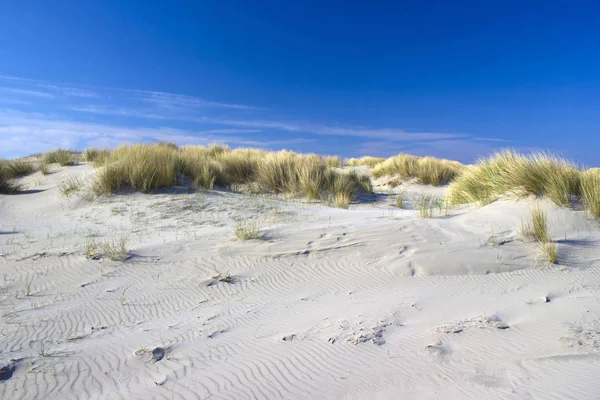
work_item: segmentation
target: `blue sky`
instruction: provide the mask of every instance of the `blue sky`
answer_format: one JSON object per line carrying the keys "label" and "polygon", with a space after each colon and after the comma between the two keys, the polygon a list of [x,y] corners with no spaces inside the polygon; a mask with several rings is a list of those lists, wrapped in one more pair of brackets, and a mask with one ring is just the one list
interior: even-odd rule
{"label": "blue sky", "polygon": [[0,0],[0,157],[15,157],[60,147],[115,146],[122,143],[163,140],[183,144],[227,143],[231,146],[249,146],[351,156],[389,156],[399,152],[444,157],[468,162],[502,148],[547,149],[589,166],[600,166],[600,3],[591,1],[499,1],[337,2],[225,1],[62,1]]}

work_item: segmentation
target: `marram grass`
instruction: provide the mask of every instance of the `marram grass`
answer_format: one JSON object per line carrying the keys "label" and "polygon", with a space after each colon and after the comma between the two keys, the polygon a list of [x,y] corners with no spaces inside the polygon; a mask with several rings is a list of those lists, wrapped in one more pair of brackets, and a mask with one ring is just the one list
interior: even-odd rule
{"label": "marram grass", "polygon": [[439,186],[447,183],[453,180],[461,171],[463,166],[458,162],[428,157],[421,158],[405,154],[400,154],[396,156],[391,157],[380,163],[375,165],[372,172],[374,178],[379,178],[384,176],[397,177],[401,180],[406,180],[416,178],[418,183],[428,185]]}
{"label": "marram grass", "polygon": [[557,205],[567,207],[571,205],[571,197],[581,195],[580,173],[578,168],[568,161],[546,153],[536,153],[527,155],[511,150],[507,150],[481,160],[476,165],[466,167],[450,186],[447,199],[454,204],[463,204],[477,202],[481,204],[487,204],[495,200],[497,196],[507,193],[511,193],[520,196],[527,196],[531,195],[540,196],[545,195]]}
{"label": "marram grass", "polygon": [[215,185],[226,187],[237,187],[245,184],[252,192],[282,194],[318,200],[342,196],[352,202],[360,192],[371,193],[370,179],[366,176],[360,177],[352,172],[335,171],[331,166],[341,165],[341,160],[328,157],[323,157],[313,154],[300,154],[289,151],[269,152],[256,149],[230,149],[225,146],[213,145],[209,147],[197,146],[186,146],[180,148],[166,144],[149,145],[144,143],[128,146],[122,146],[109,153],[103,161],[103,167],[98,171],[92,187],[95,195],[106,195],[124,190],[140,191],[146,193],[178,184],[188,180],[195,186],[210,189]]}

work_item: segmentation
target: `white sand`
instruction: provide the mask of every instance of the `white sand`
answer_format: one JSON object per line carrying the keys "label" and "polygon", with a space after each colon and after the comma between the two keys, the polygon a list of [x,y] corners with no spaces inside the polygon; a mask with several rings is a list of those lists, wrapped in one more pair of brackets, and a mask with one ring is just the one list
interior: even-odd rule
{"label": "white sand", "polygon": [[[595,399],[600,398],[600,230],[582,213],[544,204],[550,215],[553,239],[559,241],[559,266],[548,266],[540,256],[538,246],[520,237],[520,220],[530,212],[531,200],[502,200],[483,208],[465,207],[431,219],[418,218],[415,210],[390,208],[391,200],[382,194],[376,203],[356,205],[346,210],[219,192],[123,195],[92,203],[60,197],[57,185],[70,174],[86,181],[95,173],[89,165],[64,168],[44,178],[38,174],[22,179],[34,192],[0,198],[0,367],[5,367],[0,384],[1,399],[496,399]],[[126,262],[85,258],[86,243],[118,240],[125,235],[131,256]],[[262,227],[266,240],[241,242],[232,237],[235,219],[255,219]],[[442,195],[443,189],[411,186],[406,189],[412,197],[424,190]],[[231,274],[231,284],[212,278],[218,274]]]}

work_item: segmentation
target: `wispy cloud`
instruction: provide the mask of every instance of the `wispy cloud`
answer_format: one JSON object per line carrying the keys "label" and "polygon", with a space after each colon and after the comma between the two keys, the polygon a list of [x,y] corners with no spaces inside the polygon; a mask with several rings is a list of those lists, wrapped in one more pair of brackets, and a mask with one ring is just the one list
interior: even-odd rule
{"label": "wispy cloud", "polygon": [[3,92],[13,93],[19,95],[36,97],[43,98],[52,98],[56,97],[53,93],[44,92],[36,90],[24,89],[5,87],[0,87],[0,91]]}
{"label": "wispy cloud", "polygon": [[[178,144],[201,144],[217,141],[239,146],[273,147],[294,146],[303,150],[336,153],[342,147],[345,155],[371,154],[388,156],[401,151],[430,154],[452,158],[467,159],[500,145],[500,139],[474,137],[461,132],[410,131],[396,127],[373,127],[311,122],[309,114],[303,119],[292,121],[279,118],[275,112],[258,106],[226,101],[214,101],[184,94],[83,85],[61,84],[24,78],[0,75],[0,102],[19,110],[0,110],[0,156],[23,155],[59,147],[84,148],[91,145],[113,147],[120,144],[142,141],[172,141]],[[33,108],[44,113],[32,113]]]}
{"label": "wispy cloud", "polygon": [[219,142],[237,146],[242,145],[251,145],[263,147],[291,144],[306,141],[297,139],[265,141],[253,140],[246,135],[260,133],[259,129],[243,129],[237,128],[188,130],[169,127],[125,127],[117,125],[76,121],[53,115],[41,113],[23,112],[12,110],[0,111],[0,148],[6,152],[4,156],[21,156],[49,150],[58,147],[74,148],[79,149],[89,146],[107,146],[112,147],[122,144],[139,142],[170,141],[179,145],[192,144],[207,144],[213,142]]}
{"label": "wispy cloud", "polygon": [[54,91],[59,94],[65,96],[78,97],[91,98],[98,97],[98,94],[90,90],[78,88],[71,87],[55,86],[57,85],[40,84],[40,88],[41,87]]}
{"label": "wispy cloud", "polygon": [[0,89],[19,94],[37,97],[51,98],[62,97],[84,97],[89,98],[96,97],[99,95],[90,89],[74,87],[53,84],[43,81],[24,78],[0,75],[0,82],[11,85],[10,87],[4,87]]}
{"label": "wispy cloud", "polygon": [[346,136],[412,141],[425,140],[436,140],[469,137],[465,134],[455,133],[417,132],[410,132],[400,129],[377,129],[361,127],[355,128],[339,126],[316,125],[290,122],[261,120],[244,120],[217,118],[202,116],[196,117],[189,115],[172,115],[146,110],[139,110],[124,108],[110,108],[103,106],[85,106],[81,107],[72,107],[71,110],[81,112],[96,114],[163,120],[175,120],[196,122],[212,124],[273,130],[302,133],[303,132],[321,135]]}
{"label": "wispy cloud", "polygon": [[29,101],[11,98],[0,98],[0,103],[6,104],[17,105],[26,105],[33,104]]}
{"label": "wispy cloud", "polygon": [[219,108],[239,110],[258,110],[262,108],[237,104],[230,104],[203,100],[199,98],[191,96],[170,93],[151,91],[138,91],[129,91],[142,100],[156,105],[160,107],[171,109],[178,108]]}

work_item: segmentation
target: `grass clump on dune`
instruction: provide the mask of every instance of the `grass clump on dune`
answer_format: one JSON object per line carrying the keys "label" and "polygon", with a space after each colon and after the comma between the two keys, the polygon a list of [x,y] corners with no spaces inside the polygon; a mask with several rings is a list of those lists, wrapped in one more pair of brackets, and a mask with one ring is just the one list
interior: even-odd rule
{"label": "grass clump on dune", "polygon": [[44,155],[45,161],[47,164],[57,163],[62,166],[72,166],[76,164],[73,153],[72,151],[61,149],[57,149],[57,150],[49,152]]}
{"label": "grass clump on dune", "polygon": [[5,161],[6,166],[8,175],[13,178],[22,176],[30,174],[36,170],[36,165],[33,161],[21,159],[14,159],[16,160]]}
{"label": "grass clump on dune", "polygon": [[85,161],[94,163],[95,166],[102,165],[106,162],[110,154],[110,150],[107,149],[89,148],[83,153],[83,157]]}
{"label": "grass clump on dune", "polygon": [[186,146],[179,148],[166,144],[139,144],[130,146],[122,146],[111,152],[107,157],[103,168],[98,171],[93,187],[95,195],[106,195],[125,189],[148,193],[154,190],[169,187],[181,182],[191,182],[192,186],[212,189],[214,185],[233,188],[243,187],[248,191],[260,193],[284,194],[311,199],[321,199],[344,192],[351,202],[359,191],[371,192],[369,177],[359,177],[353,173],[348,174],[334,171],[328,164],[332,164],[331,159],[312,154],[305,155],[287,151],[271,152],[255,149],[231,149],[225,146],[213,145],[209,147],[197,146]]}
{"label": "grass clump on dune", "polygon": [[106,195],[126,189],[148,193],[154,190],[169,187],[175,185],[177,174],[177,152],[167,146],[155,145],[137,144],[130,146],[121,146],[110,153],[103,169],[97,173],[97,177],[93,185],[93,190],[96,195]]}
{"label": "grass clump on dune", "polygon": [[454,204],[463,204],[475,202],[486,204],[491,202],[498,196],[508,192],[521,196],[533,195],[538,196],[545,195],[558,205],[563,206],[571,206],[571,195],[579,196],[581,192],[580,173],[576,166],[566,160],[544,153],[535,153],[528,156],[510,149],[496,154],[486,159],[481,159],[475,166],[467,167],[451,185],[448,194],[449,201]]}
{"label": "grass clump on dune", "polygon": [[389,158],[375,166],[372,172],[375,179],[385,176],[396,177],[402,180],[406,180],[416,178],[418,183],[423,184],[437,186],[448,183],[452,180],[459,174],[463,167],[459,162],[452,161],[430,157],[419,158],[415,156],[405,154],[401,154]]}
{"label": "grass clump on dune", "polygon": [[558,254],[558,249],[556,243],[550,239],[549,230],[549,226],[547,214],[538,203],[532,207],[531,212],[530,219],[527,223],[522,225],[521,230],[523,235],[537,240],[540,245],[540,249],[542,253],[549,262],[556,265]]}
{"label": "grass clump on dune", "polygon": [[600,170],[594,169],[581,173],[581,194],[585,207],[593,218],[600,218]]}
{"label": "grass clump on dune", "polygon": [[380,157],[365,156],[360,158],[351,158],[345,159],[343,164],[347,166],[353,166],[351,167],[362,166],[367,166],[370,168],[374,168],[378,164],[382,163],[387,159]]}
{"label": "grass clump on dune", "polygon": [[19,190],[19,185],[13,182],[11,174],[8,166],[6,161],[0,160],[0,194],[11,194]]}
{"label": "grass clump on dune", "polygon": [[343,166],[343,164],[341,158],[338,156],[326,156],[325,159],[326,165],[329,167],[333,167],[342,168]]}

